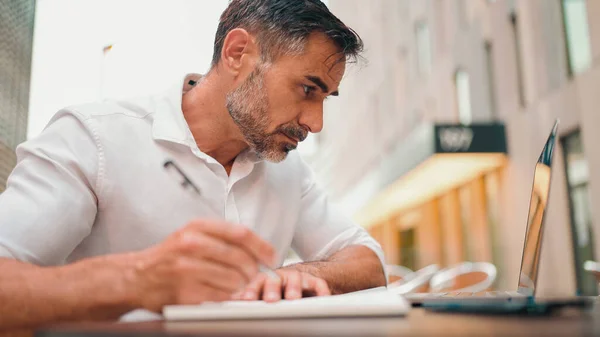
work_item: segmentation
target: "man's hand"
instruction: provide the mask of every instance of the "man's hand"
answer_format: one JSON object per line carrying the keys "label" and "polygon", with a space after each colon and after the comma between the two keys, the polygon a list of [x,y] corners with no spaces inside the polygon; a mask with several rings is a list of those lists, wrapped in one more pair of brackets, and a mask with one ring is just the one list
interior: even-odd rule
{"label": "man's hand", "polygon": [[331,293],[326,281],[310,274],[292,269],[281,269],[274,271],[279,275],[280,280],[263,273],[258,274],[246,288],[245,290],[237,293],[233,296],[233,299],[242,300],[263,300],[267,302],[275,302],[282,299],[291,300],[298,299],[308,296],[329,296]]}
{"label": "man's hand", "polygon": [[135,265],[131,283],[135,290],[135,304],[159,313],[164,305],[173,304],[194,304],[206,301],[221,301],[230,300],[233,294],[243,289],[258,275],[259,269],[258,264],[274,265],[274,251],[270,244],[261,239],[246,227],[217,221],[202,220],[193,222],[170,236],[163,243],[139,253],[131,253]]}
{"label": "man's hand", "polygon": [[94,257],[58,267],[42,267],[6,258],[0,258],[0,330],[37,327],[44,324],[79,320],[113,320],[132,310],[142,308],[160,312],[164,305],[200,303],[206,301],[217,301],[230,300],[232,294],[245,287],[257,276],[259,263],[272,265],[275,261],[273,248],[246,227],[216,221],[200,220],[195,221],[168,237],[164,242],[143,251]]}

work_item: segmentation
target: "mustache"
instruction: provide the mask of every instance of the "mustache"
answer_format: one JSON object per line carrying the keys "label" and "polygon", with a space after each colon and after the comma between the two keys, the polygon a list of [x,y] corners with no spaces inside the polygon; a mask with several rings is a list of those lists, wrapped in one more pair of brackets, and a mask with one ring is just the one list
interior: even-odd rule
{"label": "mustache", "polygon": [[308,134],[308,130],[302,127],[298,126],[299,127],[293,126],[285,126],[281,128],[280,132],[293,139],[298,139],[300,143],[301,142],[305,140],[307,138]]}

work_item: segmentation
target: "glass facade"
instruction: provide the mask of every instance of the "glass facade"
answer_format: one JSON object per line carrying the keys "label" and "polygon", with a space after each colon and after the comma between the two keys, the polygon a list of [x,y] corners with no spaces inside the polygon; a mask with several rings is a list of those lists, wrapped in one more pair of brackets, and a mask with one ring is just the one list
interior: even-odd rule
{"label": "glass facade", "polygon": [[589,169],[583,148],[581,137],[581,133],[578,131],[564,137],[562,140],[565,156],[565,163],[567,176],[568,192],[570,204],[571,225],[575,262],[575,267],[578,293],[582,295],[597,295],[597,282],[594,276],[583,270],[583,263],[587,260],[594,260],[594,248],[592,231],[591,200],[589,193]]}
{"label": "glass facade", "polygon": [[406,230],[398,231],[399,239],[401,246],[399,250],[400,254],[399,259],[401,265],[413,270],[417,269],[417,254],[415,244],[415,229],[411,228]]}
{"label": "glass facade", "polygon": [[27,121],[29,106],[29,96],[33,34],[35,1],[9,0],[0,2],[0,193],[4,190],[6,181],[16,162],[14,151],[17,145],[26,139]]}
{"label": "glass facade", "polygon": [[464,125],[469,125],[472,121],[471,101],[470,92],[470,83],[469,76],[467,72],[461,69],[456,71],[455,78],[455,84],[457,105],[459,120],[460,123]]}
{"label": "glass facade", "polygon": [[586,70],[591,66],[592,58],[588,22],[587,13],[586,0],[562,0],[564,24],[568,54],[569,68],[571,74],[575,75]]}
{"label": "glass facade", "polygon": [[500,261],[493,251],[493,233],[499,224],[499,171],[492,171],[479,176],[457,187],[446,191],[408,210],[402,210],[389,220],[374,224],[369,229],[370,234],[383,245],[389,264],[398,264],[416,271],[434,263],[443,268],[467,261],[476,262],[495,262]]}
{"label": "glass facade", "polygon": [[492,43],[488,41],[484,45],[485,57],[486,73],[488,81],[489,104],[490,108],[490,119],[494,120],[497,119],[496,110],[497,110],[496,103],[496,99],[495,76],[494,67],[493,50]]}
{"label": "glass facade", "polygon": [[421,22],[416,25],[416,47],[418,62],[419,72],[424,75],[430,74],[431,68],[432,57],[430,31],[427,23]]}
{"label": "glass facade", "polygon": [[471,216],[472,212],[473,202],[472,197],[471,190],[468,185],[458,189],[459,202],[460,208],[460,215],[462,227],[463,241],[463,259],[466,261],[473,261],[474,257],[474,238],[472,229],[473,225],[473,220]]}

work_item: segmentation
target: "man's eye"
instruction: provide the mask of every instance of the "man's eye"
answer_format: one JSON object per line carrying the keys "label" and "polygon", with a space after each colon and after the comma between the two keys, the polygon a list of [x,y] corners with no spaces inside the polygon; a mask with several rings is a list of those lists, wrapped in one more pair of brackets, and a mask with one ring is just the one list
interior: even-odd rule
{"label": "man's eye", "polygon": [[313,91],[316,89],[314,86],[302,85],[305,95],[307,96]]}

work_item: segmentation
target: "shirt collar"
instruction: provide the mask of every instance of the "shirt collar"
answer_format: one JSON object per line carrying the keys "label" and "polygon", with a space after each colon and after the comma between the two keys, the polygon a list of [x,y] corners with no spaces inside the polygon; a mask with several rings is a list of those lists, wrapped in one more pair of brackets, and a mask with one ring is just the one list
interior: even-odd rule
{"label": "shirt collar", "polygon": [[[166,92],[159,100],[154,116],[152,128],[152,132],[154,140],[162,140],[188,146],[196,154],[200,157],[206,159],[214,159],[201,151],[198,147],[183,115],[182,107],[182,96],[191,89],[201,79],[202,75],[193,73],[186,75]],[[238,156],[240,160],[246,160],[255,163],[263,161],[254,151],[247,149]]]}
{"label": "shirt collar", "polygon": [[243,159],[251,162],[254,164],[258,163],[263,161],[263,159],[259,157],[257,153],[255,151],[248,149],[239,154],[244,156]]}
{"label": "shirt collar", "polygon": [[190,142],[194,143],[192,134],[183,115],[182,107],[182,98],[183,94],[191,89],[190,81],[199,79],[202,76],[198,74],[188,74],[182,79],[164,93],[158,100],[153,122],[152,129],[153,138],[157,140],[164,140],[190,146]]}

